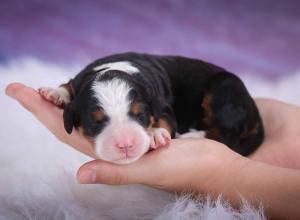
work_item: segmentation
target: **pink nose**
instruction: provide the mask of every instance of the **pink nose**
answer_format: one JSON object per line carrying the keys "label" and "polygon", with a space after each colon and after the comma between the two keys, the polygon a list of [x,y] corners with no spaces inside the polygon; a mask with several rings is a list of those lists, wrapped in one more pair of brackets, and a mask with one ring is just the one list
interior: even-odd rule
{"label": "pink nose", "polygon": [[132,143],[126,143],[118,142],[120,143],[116,143],[116,147],[123,153],[127,153],[126,154],[134,150],[134,147]]}

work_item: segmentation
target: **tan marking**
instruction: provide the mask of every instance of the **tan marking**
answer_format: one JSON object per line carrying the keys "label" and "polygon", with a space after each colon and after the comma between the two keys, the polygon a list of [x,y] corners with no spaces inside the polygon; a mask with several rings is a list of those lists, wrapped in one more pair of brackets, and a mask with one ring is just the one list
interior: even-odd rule
{"label": "tan marking", "polygon": [[154,123],[155,125],[155,120],[153,116],[150,116],[150,123],[149,127],[153,127]]}
{"label": "tan marking", "polygon": [[209,129],[205,130],[205,136],[206,138],[221,142],[222,142],[220,131],[219,129],[215,127],[210,127],[212,128],[207,128]]}
{"label": "tan marking", "polygon": [[204,116],[203,121],[207,124],[205,125],[210,125],[212,123],[214,116],[214,115],[211,104],[212,104],[213,96],[213,94],[211,93],[209,93],[205,95],[203,99],[202,104],[201,104],[204,110]]}
{"label": "tan marking", "polygon": [[151,116],[150,119],[150,124],[148,128],[150,131],[153,128],[164,128],[168,130],[169,132],[171,131],[171,127],[166,120],[167,119],[162,118],[157,121],[156,122],[153,116]]}
{"label": "tan marking", "polygon": [[254,127],[249,130],[250,131],[245,131],[245,132],[241,134],[240,138],[242,139],[254,134],[258,133],[258,130],[260,126],[260,124],[261,123],[257,122]]}
{"label": "tan marking", "polygon": [[92,116],[95,121],[102,121],[104,119],[105,115],[103,111],[101,110],[96,110],[98,111],[92,112]]}
{"label": "tan marking", "polygon": [[145,130],[149,133],[147,134],[152,134],[153,130],[157,128],[162,128],[166,129],[169,133],[171,136],[173,132],[171,127],[167,121],[165,120],[167,119],[162,118],[157,121],[156,122],[153,116],[151,116],[150,119],[150,124],[148,128]]}
{"label": "tan marking", "polygon": [[72,92],[73,93],[71,81],[70,79],[69,82],[65,84],[60,85],[60,87],[62,87],[66,89],[71,97],[73,97],[73,96]]}
{"label": "tan marking", "polygon": [[213,94],[214,93],[207,93],[204,97],[202,102],[202,106],[204,110],[204,114],[203,121],[206,127],[206,138],[207,138],[219,141],[220,139],[220,131],[218,128],[214,127],[213,128],[214,113],[212,108]]}
{"label": "tan marking", "polygon": [[155,121],[154,117],[152,116],[150,116],[150,123],[147,129],[146,130],[149,134],[151,132],[153,127],[154,127]]}
{"label": "tan marking", "polygon": [[170,125],[167,121],[166,119],[162,118],[160,119],[152,125],[154,126],[152,127],[159,128],[165,128],[171,135],[172,133],[172,129]]}
{"label": "tan marking", "polygon": [[131,112],[135,115],[139,114],[140,112],[141,114],[142,108],[141,103],[138,103],[136,102],[132,104],[131,108]]}
{"label": "tan marking", "polygon": [[248,132],[252,134],[253,134],[257,133],[260,126],[260,124],[258,121],[253,128]]}
{"label": "tan marking", "polygon": [[75,129],[79,132],[80,136],[84,137],[91,145],[92,146],[93,146],[94,148],[95,144],[94,138],[89,136],[85,135],[82,127],[79,127]]}

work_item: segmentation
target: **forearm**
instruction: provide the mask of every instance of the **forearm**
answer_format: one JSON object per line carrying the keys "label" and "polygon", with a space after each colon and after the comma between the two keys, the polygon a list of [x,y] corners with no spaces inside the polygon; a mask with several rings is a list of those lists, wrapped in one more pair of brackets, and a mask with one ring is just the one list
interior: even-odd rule
{"label": "forearm", "polygon": [[253,161],[242,157],[237,167],[237,163],[233,169],[237,172],[227,177],[223,175],[224,182],[220,181],[217,190],[224,195],[223,196],[237,206],[239,205],[242,197],[243,197],[257,207],[261,202],[268,216],[272,219],[300,219],[300,172],[297,170],[290,169],[272,166],[266,164]]}

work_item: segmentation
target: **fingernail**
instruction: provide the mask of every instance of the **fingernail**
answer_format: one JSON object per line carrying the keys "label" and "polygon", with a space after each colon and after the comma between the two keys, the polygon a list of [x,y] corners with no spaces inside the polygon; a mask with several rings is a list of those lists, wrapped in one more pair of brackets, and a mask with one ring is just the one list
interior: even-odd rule
{"label": "fingernail", "polygon": [[84,184],[91,184],[96,182],[96,171],[94,170],[88,170],[81,172],[78,177],[78,179],[79,183]]}

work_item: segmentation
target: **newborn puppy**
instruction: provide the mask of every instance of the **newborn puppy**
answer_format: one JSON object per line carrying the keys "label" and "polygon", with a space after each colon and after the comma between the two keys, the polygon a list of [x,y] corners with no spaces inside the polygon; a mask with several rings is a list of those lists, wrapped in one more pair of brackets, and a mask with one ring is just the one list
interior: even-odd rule
{"label": "newborn puppy", "polygon": [[74,127],[85,135],[94,145],[96,154],[103,160],[121,164],[127,164],[135,161],[152,148],[167,146],[176,133],[184,137],[200,137],[202,133],[207,138],[213,139],[222,142],[235,151],[243,155],[247,155],[254,151],[263,141],[263,125],[256,106],[240,79],[224,69],[203,61],[199,60],[176,56],[161,56],[133,53],[124,53],[110,56],[94,61],[67,83],[55,89],[44,87],[39,89],[39,93],[46,99],[59,106],[64,107],[64,126],[69,135]]}

